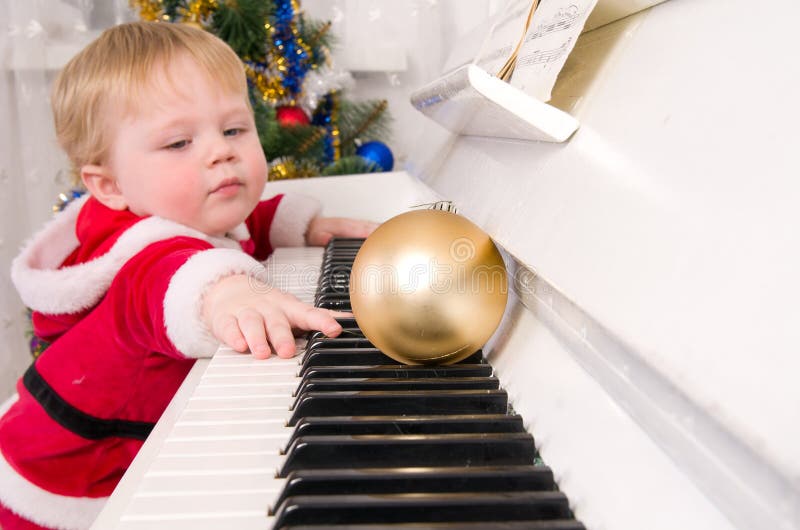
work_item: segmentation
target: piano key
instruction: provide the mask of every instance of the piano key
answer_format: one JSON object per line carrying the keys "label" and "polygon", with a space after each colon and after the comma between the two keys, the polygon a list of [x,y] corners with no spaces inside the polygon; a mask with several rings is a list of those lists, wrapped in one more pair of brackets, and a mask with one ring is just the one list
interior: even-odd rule
{"label": "piano key", "polygon": [[335,249],[342,248],[358,248],[364,243],[365,239],[361,238],[335,237],[330,240],[327,246],[329,248]]}
{"label": "piano key", "polygon": [[[336,347],[337,342],[326,343],[324,338],[321,343],[317,342],[309,348],[303,359],[302,366],[304,370],[311,366],[354,366],[359,365],[368,366],[392,364],[401,364],[394,359],[387,356],[367,342],[361,346],[351,347],[345,346],[348,344],[347,339],[326,339],[332,341],[341,340],[342,347]],[[480,350],[459,362],[466,364],[478,364],[483,362],[482,352]]]}
{"label": "piano key", "polygon": [[303,436],[295,439],[286,454],[279,476],[286,477],[292,470],[309,469],[358,468],[382,467],[388,464],[398,467],[469,466],[502,465],[533,465],[536,454],[532,436],[528,433],[477,433],[473,434],[408,435]]}
{"label": "piano key", "polygon": [[436,434],[525,432],[521,416],[505,414],[473,414],[475,415],[366,416],[352,416],[306,417],[301,419],[294,428],[286,448],[297,438],[302,436],[347,434],[352,435],[375,434]]}
{"label": "piano key", "polygon": [[374,345],[367,339],[363,337],[343,336],[339,336],[335,338],[328,338],[323,335],[321,337],[309,338],[306,348],[306,353],[322,349],[351,348],[374,348]]}
{"label": "piano key", "polygon": [[507,412],[507,393],[503,390],[423,390],[401,391],[323,392],[309,392],[298,396],[288,424],[293,426],[304,416],[380,415],[425,414],[453,414],[500,413]]}
{"label": "piano key", "polygon": [[375,496],[367,495],[300,496],[287,498],[277,511],[275,528],[306,524],[346,524],[369,523],[424,522],[517,521],[531,521],[545,519],[562,519],[570,516],[566,497],[560,492],[508,492],[502,493],[479,493],[403,494]]}
{"label": "piano key", "polygon": [[492,375],[492,367],[488,364],[453,364],[445,367],[441,366],[407,365],[353,366],[310,367],[299,374],[302,379],[327,377],[338,378],[375,378],[382,377],[399,378],[408,377],[412,378],[427,377],[479,377]]}
{"label": "piano key", "polygon": [[332,524],[310,525],[294,525],[284,526],[279,530],[436,530],[440,529],[453,530],[586,530],[583,524],[573,519],[564,520],[560,519],[541,521],[525,521],[477,522],[413,523],[371,524],[348,524],[336,525]]}
{"label": "piano key", "polygon": [[452,378],[420,378],[416,379],[404,378],[382,378],[378,379],[360,378],[336,379],[331,378],[309,379],[303,381],[296,391],[296,395],[300,395],[306,392],[345,391],[388,390],[396,391],[403,390],[418,390],[495,389],[499,389],[499,381],[496,377],[462,378],[450,377]]}
{"label": "piano key", "polygon": [[345,311],[349,312],[353,310],[352,309],[349,299],[347,300],[328,300],[317,304],[317,307],[327,309],[338,311]]}
{"label": "piano key", "polygon": [[367,346],[360,348],[349,348],[345,347],[339,348],[323,349],[317,348],[313,351],[306,352],[300,369],[306,369],[312,366],[369,366],[390,364],[396,362],[376,348]]}
{"label": "piano key", "polygon": [[[353,327],[343,327],[341,334],[336,338],[364,338],[363,332],[359,328]],[[315,331],[309,335],[308,341],[310,342],[321,339],[328,338],[323,332],[319,331]]]}
{"label": "piano key", "polygon": [[528,491],[552,491],[556,489],[552,472],[547,466],[495,466],[462,468],[444,467],[385,468],[312,470],[293,471],[287,476],[285,487],[275,502],[275,510],[287,497],[303,495],[328,495],[422,493]]}

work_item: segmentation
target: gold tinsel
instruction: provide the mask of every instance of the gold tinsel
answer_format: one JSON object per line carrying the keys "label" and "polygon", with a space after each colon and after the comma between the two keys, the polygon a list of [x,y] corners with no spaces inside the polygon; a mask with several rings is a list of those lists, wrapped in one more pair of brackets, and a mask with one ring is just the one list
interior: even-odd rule
{"label": "gold tinsel", "polygon": [[260,72],[256,70],[249,65],[245,64],[245,70],[248,77],[255,86],[261,95],[263,100],[274,106],[285,99],[287,94],[286,90],[278,76],[271,76],[265,73]]}
{"label": "gold tinsel", "polygon": [[341,137],[338,124],[339,122],[339,112],[340,104],[338,91],[331,93],[331,113],[330,118],[331,128],[330,132],[332,141],[333,153],[333,162],[338,161],[341,157]]}
{"label": "gold tinsel", "polygon": [[193,0],[188,3],[187,7],[178,9],[183,18],[182,22],[188,24],[203,28],[210,15],[218,9],[219,5],[217,0]]}
{"label": "gold tinsel", "polygon": [[143,20],[152,22],[161,20],[164,15],[163,6],[161,0],[128,0],[131,7],[138,10],[140,16]]}
{"label": "gold tinsel", "polygon": [[288,159],[279,159],[270,163],[268,177],[268,181],[283,180],[301,178],[307,178],[319,175],[319,170],[312,164],[308,162],[298,161]]}

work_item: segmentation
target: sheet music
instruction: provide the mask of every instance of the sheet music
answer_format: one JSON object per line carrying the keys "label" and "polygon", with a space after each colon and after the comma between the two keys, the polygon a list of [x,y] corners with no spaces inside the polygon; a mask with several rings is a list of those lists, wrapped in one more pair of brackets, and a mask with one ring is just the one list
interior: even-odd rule
{"label": "sheet music", "polygon": [[543,0],[537,9],[518,56],[516,66],[511,80],[511,84],[542,101],[550,101],[551,93],[557,77],[583,28],[586,21],[598,0],[569,0],[565,1]]}
{"label": "sheet music", "polygon": [[[557,77],[583,28],[588,17],[598,0],[542,0],[535,12],[518,54],[516,64],[510,84],[543,102],[549,101]],[[510,0],[505,9],[496,18],[491,31],[475,61],[476,65],[494,75],[498,72],[513,51],[523,31],[532,0]]]}

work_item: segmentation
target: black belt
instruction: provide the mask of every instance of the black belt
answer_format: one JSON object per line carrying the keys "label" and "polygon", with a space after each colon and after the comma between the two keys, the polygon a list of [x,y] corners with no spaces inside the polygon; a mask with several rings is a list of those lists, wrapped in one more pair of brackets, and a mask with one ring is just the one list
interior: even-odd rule
{"label": "black belt", "polygon": [[66,429],[82,437],[94,440],[112,437],[118,437],[145,440],[154,427],[155,423],[115,419],[103,419],[92,416],[78,409],[67,402],[55,391],[36,369],[35,363],[32,363],[23,376],[23,385],[43,408],[49,416]]}

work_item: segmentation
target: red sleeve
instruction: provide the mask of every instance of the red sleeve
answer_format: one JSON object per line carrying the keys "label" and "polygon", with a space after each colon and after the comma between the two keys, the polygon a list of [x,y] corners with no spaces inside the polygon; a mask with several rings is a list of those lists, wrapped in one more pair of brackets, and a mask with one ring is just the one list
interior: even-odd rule
{"label": "red sleeve", "polygon": [[270,230],[279,204],[284,195],[278,195],[268,200],[261,201],[245,222],[249,231],[252,240],[255,245],[255,250],[252,256],[257,260],[262,261],[268,258],[273,251],[270,240]]}
{"label": "red sleeve", "polygon": [[200,252],[213,248],[208,242],[189,237],[176,237],[149,245],[128,261],[118,272],[110,287],[102,304],[114,311],[112,323],[113,331],[121,340],[140,345],[150,350],[181,358],[185,357],[167,336],[164,315],[164,298],[173,276],[191,257]]}

